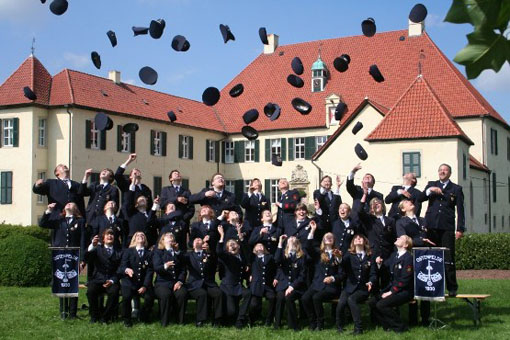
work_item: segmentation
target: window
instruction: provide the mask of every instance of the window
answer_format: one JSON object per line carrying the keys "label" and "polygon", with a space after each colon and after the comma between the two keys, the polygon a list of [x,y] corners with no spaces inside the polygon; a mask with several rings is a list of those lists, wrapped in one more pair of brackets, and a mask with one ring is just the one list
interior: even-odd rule
{"label": "window", "polygon": [[215,156],[216,152],[215,147],[215,143],[210,141],[209,140],[208,151],[208,160],[211,161],[215,160],[216,157]]}
{"label": "window", "polygon": [[411,172],[416,174],[416,178],[421,176],[420,152],[404,152],[403,155],[403,175],[407,173]]}
{"label": "window", "polygon": [[218,162],[219,160],[218,156],[219,156],[218,150],[219,148],[219,142],[217,141],[210,140],[206,140],[206,161],[209,162]]}
{"label": "window", "polygon": [[[43,181],[46,180],[46,172],[38,172],[37,177],[37,179],[42,179]],[[45,195],[37,195],[37,203],[45,203]]]}
{"label": "window", "polygon": [[189,136],[179,135],[179,158],[186,159],[193,159],[193,137]]}
{"label": "window", "polygon": [[270,140],[271,150],[271,160],[274,154],[281,157],[282,151],[281,139],[272,139]]}
{"label": "window", "polygon": [[339,125],[339,121],[337,120],[336,120],[335,116],[336,106],[331,106],[328,108],[329,124],[332,125]]}
{"label": "window", "polygon": [[230,192],[233,193],[235,192],[235,181],[233,180],[225,180],[225,190]]}
{"label": "window", "polygon": [[130,152],[131,146],[131,133],[122,132],[121,137],[121,152]]}
{"label": "window", "polygon": [[265,161],[267,162],[271,162],[274,155],[281,157],[282,161],[286,161],[287,149],[286,150],[287,140],[286,138],[278,138],[276,139],[266,139],[265,142]]}
{"label": "window", "polygon": [[474,216],[474,196],[473,187],[473,183],[474,182],[470,181],[470,215],[472,219]]}
{"label": "window", "polygon": [[93,149],[100,149],[101,143],[101,135],[100,130],[96,129],[95,125],[95,121],[91,121],[90,138],[90,147]]}
{"label": "window", "polygon": [[234,142],[232,141],[227,141],[225,142],[224,143],[224,162],[227,163],[234,163]]}
{"label": "window", "polygon": [[245,144],[245,162],[254,162],[255,160],[255,141],[246,141]]}
{"label": "window", "polygon": [[463,180],[466,180],[467,178],[467,158],[466,154],[463,154],[463,165],[462,172]]}
{"label": "window", "polygon": [[491,128],[490,131],[490,136],[491,140],[490,145],[490,150],[491,154],[496,155],[498,155],[498,147],[497,134],[497,130]]}
{"label": "window", "polygon": [[327,140],[327,136],[317,136],[316,139],[316,147],[315,152],[319,149],[325,144]]}
{"label": "window", "polygon": [[[160,195],[161,194],[162,186],[162,177],[158,176],[154,176],[153,179],[153,196],[155,197]],[[164,207],[160,207],[163,209],[164,209]]]}
{"label": "window", "polygon": [[0,204],[12,204],[12,180],[13,172],[11,171],[6,171],[4,172],[0,172]]}
{"label": "window", "polygon": [[153,143],[153,155],[157,156],[161,156],[162,154],[162,132],[158,131],[156,131],[154,132]]}
{"label": "window", "polygon": [[305,158],[305,138],[301,137],[302,138],[295,138],[294,141],[294,159],[297,160],[304,160]]}
{"label": "window", "polygon": [[249,191],[250,186],[251,182],[251,180],[245,180],[243,181],[244,193],[248,193]]}
{"label": "window", "polygon": [[3,131],[2,136],[3,134],[3,140],[2,142],[3,146],[14,146],[14,120],[12,119],[4,119],[2,129]]}
{"label": "window", "polygon": [[45,147],[46,145],[46,126],[47,120],[45,119],[39,119],[38,128],[38,145],[42,147]]}
{"label": "window", "polygon": [[494,171],[492,174],[492,182],[493,198],[493,202],[496,202],[497,200],[497,193],[496,191],[497,187],[496,178],[496,174]]}
{"label": "window", "polygon": [[[123,126],[118,124],[117,129],[117,150],[118,152],[129,153],[135,153],[136,136],[136,132],[132,131],[127,133],[123,131]],[[151,152],[152,154],[152,149]]]}
{"label": "window", "polygon": [[279,180],[277,179],[271,179],[269,183],[270,185],[270,200],[272,203],[276,203],[280,197],[281,195],[278,185]]}

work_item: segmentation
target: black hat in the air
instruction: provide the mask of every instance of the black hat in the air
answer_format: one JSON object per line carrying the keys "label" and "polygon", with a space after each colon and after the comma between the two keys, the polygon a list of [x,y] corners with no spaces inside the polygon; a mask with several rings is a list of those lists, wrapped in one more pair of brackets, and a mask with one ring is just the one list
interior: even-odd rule
{"label": "black hat in the air", "polygon": [[141,68],[139,72],[139,76],[142,82],[148,85],[155,85],[158,79],[158,75],[156,71],[150,67],[148,66],[144,66],[146,67]]}
{"label": "black hat in the air", "polygon": [[207,87],[209,88],[205,89],[202,95],[202,100],[204,104],[208,106],[212,106],[216,104],[219,101],[220,97],[220,92],[217,88],[213,87]]}
{"label": "black hat in the air", "polygon": [[358,143],[355,147],[355,152],[359,159],[360,158],[362,160],[366,160],[368,157],[368,155],[362,146]]}
{"label": "black hat in the air", "polygon": [[423,4],[419,3],[414,6],[411,10],[409,14],[409,20],[415,23],[418,23],[424,21],[428,13],[426,8]]}
{"label": "black hat in the air", "polygon": [[136,36],[140,35],[144,35],[148,34],[149,28],[145,27],[139,27],[133,26],[132,29],[135,37]]}
{"label": "black hat in the air", "polygon": [[23,89],[24,95],[26,98],[33,101],[37,99],[37,97],[35,93],[34,93],[30,87],[26,86]]}
{"label": "black hat in the air", "polygon": [[152,20],[149,27],[149,33],[151,37],[155,39],[159,39],[162,35],[165,27],[166,25],[165,20],[161,19],[157,19],[159,20]]}
{"label": "black hat in the air", "polygon": [[304,68],[301,59],[298,57],[294,57],[291,63],[291,67],[294,73],[298,75],[302,75],[304,71]]}
{"label": "black hat in the air", "polygon": [[50,5],[50,10],[53,14],[57,15],[61,15],[65,13],[67,11],[68,7],[68,1],[66,0],[54,0]]}
{"label": "black hat in the air", "polygon": [[229,95],[234,98],[239,96],[243,93],[244,89],[244,88],[243,84],[239,83],[231,88],[229,92]]}
{"label": "black hat in the air", "polygon": [[225,43],[226,43],[230,40],[231,40],[235,41],[235,37],[228,26],[226,25],[220,24],[219,28],[223,38],[224,42]]}
{"label": "black hat in the air", "polygon": [[349,55],[347,54],[343,54],[339,57],[335,58],[334,62],[333,63],[335,69],[340,72],[345,72],[348,68],[351,60]]}
{"label": "black hat in the air", "polygon": [[106,130],[111,130],[113,127],[113,122],[110,117],[106,114],[102,112],[98,112],[95,117],[94,119],[95,125],[96,128],[101,131]]}
{"label": "black hat in the air", "polygon": [[176,35],[173,39],[171,45],[174,50],[180,52],[185,52],[190,49],[190,44],[188,40],[185,37],[181,35]]}
{"label": "black hat in the air", "polygon": [[371,37],[375,35],[376,31],[376,27],[375,20],[372,18],[370,17],[362,21],[361,25],[363,34],[367,37]]}
{"label": "black hat in the air", "polygon": [[101,58],[99,54],[95,51],[94,50],[91,54],[91,58],[94,65],[97,69],[100,69],[101,67]]}
{"label": "black hat in the air", "polygon": [[112,46],[113,47],[115,47],[117,44],[117,40],[115,32],[111,30],[110,30],[106,33],[109,39]]}
{"label": "black hat in the air", "polygon": [[335,112],[335,120],[339,121],[341,120],[343,115],[346,111],[347,109],[347,105],[343,102],[339,102],[336,107]]}
{"label": "black hat in the air", "polygon": [[267,32],[265,27],[260,27],[259,30],[259,36],[261,40],[264,45],[268,45],[269,44],[267,36]]}
{"label": "black hat in the air", "polygon": [[308,114],[311,112],[312,108],[311,104],[300,98],[294,98],[291,103],[294,109],[296,110],[303,115],[307,115]]}
{"label": "black hat in the air", "polygon": [[363,127],[363,126],[362,122],[358,121],[355,125],[352,130],[352,132],[355,136]]}
{"label": "black hat in the air", "polygon": [[138,131],[139,127],[137,123],[128,123],[123,126],[123,131],[126,133],[130,133]]}
{"label": "black hat in the air", "polygon": [[174,112],[173,111],[169,111],[167,114],[168,117],[171,122],[175,122],[177,119],[177,118]]}
{"label": "black hat in the air", "polygon": [[287,78],[287,82],[291,85],[297,88],[302,88],[304,85],[304,81],[298,76],[293,74],[289,74]]}
{"label": "black hat in the air", "polygon": [[241,131],[244,137],[245,137],[250,140],[255,140],[258,138],[258,134],[257,130],[250,126],[244,126]]}
{"label": "black hat in the air", "polygon": [[272,165],[278,166],[282,166],[282,160],[281,156],[277,155],[278,154],[273,154],[272,157]]}
{"label": "black hat in the air", "polygon": [[274,103],[269,103],[265,105],[264,110],[265,115],[271,120],[269,121],[273,121],[279,118],[281,111],[281,109],[279,105]]}
{"label": "black hat in the air", "polygon": [[251,109],[249,110],[243,114],[243,122],[244,120],[245,124],[249,124],[254,122],[258,119],[259,115],[259,114],[258,110],[254,109]]}
{"label": "black hat in the air", "polygon": [[383,82],[385,79],[382,74],[378,68],[379,67],[375,64],[372,64],[369,69],[369,73],[373,78],[376,82]]}

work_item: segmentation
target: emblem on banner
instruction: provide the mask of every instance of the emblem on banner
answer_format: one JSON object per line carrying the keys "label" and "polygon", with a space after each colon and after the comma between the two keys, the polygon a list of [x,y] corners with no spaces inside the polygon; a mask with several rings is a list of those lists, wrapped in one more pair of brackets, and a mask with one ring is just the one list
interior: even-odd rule
{"label": "emblem on banner", "polygon": [[432,273],[433,268],[432,265],[436,261],[428,260],[428,264],[426,268],[427,269],[427,273],[423,273],[422,271],[419,272],[417,276],[418,280],[422,281],[422,282],[426,283],[427,287],[424,288],[427,290],[434,290],[433,283],[438,282],[442,279],[442,275],[438,272]]}
{"label": "emblem on banner", "polygon": [[68,271],[69,265],[66,263],[70,260],[66,259],[65,258],[65,262],[62,266],[64,270],[63,272],[58,269],[56,270],[54,275],[63,282],[65,283],[69,281],[69,279],[72,279],[78,275],[78,273],[74,269],[70,271]]}

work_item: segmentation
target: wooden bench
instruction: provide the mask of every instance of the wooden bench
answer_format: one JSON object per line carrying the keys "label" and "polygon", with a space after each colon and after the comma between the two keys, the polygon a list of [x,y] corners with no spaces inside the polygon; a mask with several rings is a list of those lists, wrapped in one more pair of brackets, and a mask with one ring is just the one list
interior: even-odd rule
{"label": "wooden bench", "polygon": [[465,301],[471,308],[473,313],[473,321],[475,326],[479,326],[481,323],[481,302],[486,299],[492,295],[486,294],[459,294],[454,297],[451,297],[447,295],[444,297],[451,299],[461,299]]}

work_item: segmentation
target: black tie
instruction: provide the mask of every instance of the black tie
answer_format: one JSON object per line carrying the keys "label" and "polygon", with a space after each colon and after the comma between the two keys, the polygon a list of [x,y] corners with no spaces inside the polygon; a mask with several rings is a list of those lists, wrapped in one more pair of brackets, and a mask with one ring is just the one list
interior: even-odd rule
{"label": "black tie", "polygon": [[110,216],[109,220],[111,225],[112,224],[114,223],[114,219],[113,216]]}
{"label": "black tie", "polygon": [[139,249],[138,252],[139,257],[142,258],[143,256],[143,249]]}
{"label": "black tie", "polygon": [[72,217],[68,217],[66,218],[67,220],[67,224],[70,225],[72,221]]}
{"label": "black tie", "polygon": [[416,217],[413,217],[412,219],[415,224],[419,225],[419,223]]}
{"label": "black tie", "polygon": [[112,254],[112,248],[107,248],[109,247],[106,248],[108,257],[110,257]]}
{"label": "black tie", "polygon": [[179,186],[175,186],[176,193],[177,192],[179,192],[180,188]]}
{"label": "black tie", "polygon": [[210,225],[209,223],[206,223],[204,224],[207,231],[209,231]]}
{"label": "black tie", "polygon": [[362,260],[363,254],[362,253],[358,253],[357,255],[360,261]]}

